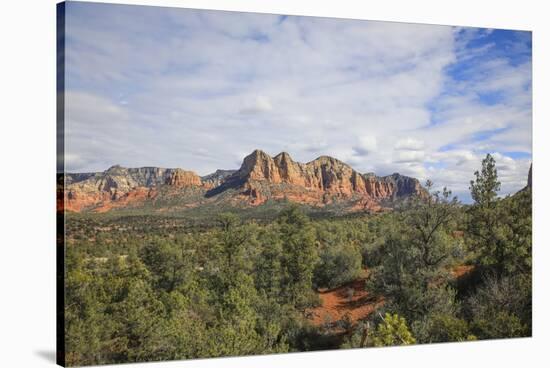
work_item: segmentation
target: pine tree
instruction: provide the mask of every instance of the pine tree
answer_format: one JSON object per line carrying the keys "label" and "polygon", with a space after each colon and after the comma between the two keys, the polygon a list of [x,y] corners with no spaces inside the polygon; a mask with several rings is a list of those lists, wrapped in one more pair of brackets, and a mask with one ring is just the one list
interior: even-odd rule
{"label": "pine tree", "polygon": [[482,167],[481,172],[475,170],[475,180],[470,181],[470,189],[472,198],[474,203],[483,207],[488,207],[495,203],[497,199],[497,194],[500,189],[501,184],[498,180],[496,165],[494,158],[488,153],[482,163]]}
{"label": "pine tree", "polygon": [[293,305],[300,309],[307,307],[311,300],[312,292],[313,271],[319,259],[315,241],[315,233],[308,217],[295,206],[291,206],[280,213],[278,220],[283,248],[283,255],[282,266],[285,280],[284,281],[285,288],[284,293],[287,300]]}
{"label": "pine tree", "polygon": [[482,170],[474,173],[476,181],[472,180],[470,188],[474,203],[469,210],[467,240],[471,247],[478,255],[478,263],[494,271],[498,278],[518,271],[527,273],[530,269],[531,249],[531,190],[518,193],[512,197],[500,199],[496,196],[501,186],[498,180],[495,161],[491,155],[487,155],[482,164]]}

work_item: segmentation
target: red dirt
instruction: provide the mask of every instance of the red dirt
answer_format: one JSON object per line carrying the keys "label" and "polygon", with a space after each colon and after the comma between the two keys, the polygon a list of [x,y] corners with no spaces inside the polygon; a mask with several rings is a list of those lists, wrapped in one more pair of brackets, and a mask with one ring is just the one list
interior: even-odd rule
{"label": "red dirt", "polygon": [[458,239],[464,238],[464,231],[456,230],[457,231],[453,231],[451,235],[452,235],[453,238]]}
{"label": "red dirt", "polygon": [[475,266],[471,265],[460,265],[455,267],[451,270],[453,277],[457,279],[462,277],[469,273],[473,270]]}
{"label": "red dirt", "polygon": [[[365,290],[365,282],[367,274],[366,268],[363,276],[345,285],[329,290],[320,290],[318,294],[322,304],[318,307],[306,310],[306,316],[316,326],[321,326],[327,324],[333,325],[338,321],[343,319],[348,313],[354,326],[358,322],[365,319],[379,307],[384,303],[383,297],[371,295]],[[469,273],[475,268],[471,265],[460,265],[455,267],[451,270],[452,274],[455,278],[460,278]]]}
{"label": "red dirt", "polygon": [[328,323],[333,324],[338,321],[343,319],[346,314],[348,314],[353,324],[366,318],[383,303],[383,298],[370,295],[365,289],[365,276],[350,283],[331,290],[322,290],[318,293],[321,300],[321,306],[307,310],[306,314],[315,326],[320,326]]}

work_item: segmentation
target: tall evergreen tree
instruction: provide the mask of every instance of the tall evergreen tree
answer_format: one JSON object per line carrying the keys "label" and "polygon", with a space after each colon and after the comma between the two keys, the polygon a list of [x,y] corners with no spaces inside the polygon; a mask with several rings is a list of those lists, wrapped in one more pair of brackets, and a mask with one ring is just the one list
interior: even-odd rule
{"label": "tall evergreen tree", "polygon": [[496,196],[501,187],[498,179],[496,165],[494,158],[488,154],[482,163],[481,172],[475,171],[475,180],[471,181],[470,190],[474,203],[469,209],[467,239],[473,251],[477,253],[479,263],[493,272],[499,277],[518,271],[526,272],[530,270],[531,236],[531,194],[529,190],[518,193],[512,197],[500,199]]}
{"label": "tall evergreen tree", "polygon": [[495,159],[488,153],[484,159],[483,158],[481,171],[474,171],[475,180],[470,180],[470,189],[472,198],[475,204],[485,207],[488,207],[495,203],[501,184],[498,180],[498,178]]}
{"label": "tall evergreen tree", "polygon": [[308,217],[296,206],[291,206],[281,212],[278,219],[283,247],[283,255],[282,265],[285,281],[284,283],[285,287],[284,293],[288,301],[299,309],[305,308],[310,303],[313,292],[312,293],[313,272],[319,258],[315,242],[315,232]]}

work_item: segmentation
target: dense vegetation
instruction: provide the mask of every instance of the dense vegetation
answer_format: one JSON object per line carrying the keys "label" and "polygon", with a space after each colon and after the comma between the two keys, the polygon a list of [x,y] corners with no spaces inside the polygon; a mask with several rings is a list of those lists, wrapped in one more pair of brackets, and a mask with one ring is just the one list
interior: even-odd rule
{"label": "dense vegetation", "polygon": [[[498,198],[499,184],[494,160],[488,155],[471,184],[473,205],[463,206],[446,190],[434,192],[429,181],[430,198],[412,200],[390,213],[313,220],[297,206],[290,206],[278,212],[272,221],[260,221],[230,213],[215,215],[200,220],[147,216],[68,215],[66,230],[66,357],[68,365],[78,365],[239,355],[368,346],[380,346],[527,336],[531,336],[531,194],[528,188],[510,197]],[[343,285],[357,278],[366,268],[370,274],[366,286],[369,293],[383,297],[383,305],[363,321],[343,320],[344,332],[318,327],[309,321],[307,310],[320,303],[316,290]],[[461,267],[470,271],[458,278],[455,270]]]}

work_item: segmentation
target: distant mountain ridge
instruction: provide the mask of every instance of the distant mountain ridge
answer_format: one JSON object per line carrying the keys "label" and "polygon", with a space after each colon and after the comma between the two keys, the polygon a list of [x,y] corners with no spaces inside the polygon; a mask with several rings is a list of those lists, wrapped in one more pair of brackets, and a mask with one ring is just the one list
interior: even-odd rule
{"label": "distant mountain ridge", "polygon": [[239,170],[218,170],[211,174],[201,177],[194,172],[177,168],[142,167],[138,168],[126,168],[116,165],[103,172],[91,173],[66,173],[64,187],[64,209],[71,211],[108,211],[116,208],[139,207],[148,204],[157,204],[157,210],[169,209],[177,203],[186,208],[192,208],[207,204],[221,203],[244,207],[261,205],[269,201],[283,200],[320,207],[332,204],[340,204],[349,211],[379,211],[393,201],[412,196],[426,196],[426,192],[417,179],[395,173],[388,176],[380,177],[373,174],[361,174],[342,161],[329,156],[322,156],[310,162],[302,163],[294,161],[288,153],[284,152],[272,157],[259,149],[245,157]]}

